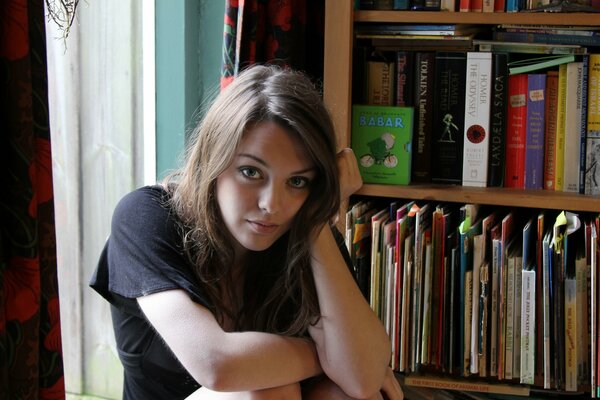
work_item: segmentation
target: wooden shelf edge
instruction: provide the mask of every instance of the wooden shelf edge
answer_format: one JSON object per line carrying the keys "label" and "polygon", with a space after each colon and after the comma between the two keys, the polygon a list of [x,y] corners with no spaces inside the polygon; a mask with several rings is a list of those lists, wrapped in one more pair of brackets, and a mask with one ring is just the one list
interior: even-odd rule
{"label": "wooden shelf edge", "polygon": [[464,12],[432,11],[367,11],[363,10],[354,12],[354,22],[387,22],[434,23],[458,23],[495,25],[502,24],[560,25],[576,25],[580,26],[587,25],[597,25],[600,13],[570,13],[530,12],[504,13],[486,13]]}
{"label": "wooden shelf edge", "polygon": [[525,190],[506,188],[484,188],[466,187],[455,185],[417,184],[406,186],[398,185],[366,184],[355,194],[372,196],[405,199],[479,204],[544,209],[566,210],[584,212],[600,212],[600,197],[596,197],[572,193],[543,190]]}

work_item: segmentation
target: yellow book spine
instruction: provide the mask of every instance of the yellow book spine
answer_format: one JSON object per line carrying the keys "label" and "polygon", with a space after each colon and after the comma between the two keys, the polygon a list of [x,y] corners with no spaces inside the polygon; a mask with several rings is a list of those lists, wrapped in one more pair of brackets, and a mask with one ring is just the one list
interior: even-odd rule
{"label": "yellow book spine", "polygon": [[555,169],[555,191],[562,191],[564,186],[564,170],[563,172],[564,164],[565,132],[567,79],[567,65],[562,63],[559,67],[558,96],[556,136]]}
{"label": "yellow book spine", "polygon": [[588,104],[587,127],[588,131],[600,131],[600,54],[591,54],[589,58],[588,93]]}

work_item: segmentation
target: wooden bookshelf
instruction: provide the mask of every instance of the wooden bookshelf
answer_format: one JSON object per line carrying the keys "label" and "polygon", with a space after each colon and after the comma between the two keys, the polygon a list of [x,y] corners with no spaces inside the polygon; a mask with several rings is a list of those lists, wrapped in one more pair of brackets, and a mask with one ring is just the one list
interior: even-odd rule
{"label": "wooden bookshelf", "polygon": [[[353,11],[353,1],[343,0],[326,0],[325,37],[324,99],[331,112],[338,135],[339,146],[350,147],[351,126],[352,62],[353,28],[355,22],[421,23],[456,23],[494,25],[505,23],[518,24],[563,25],[600,25],[600,14],[574,13],[525,12],[513,13],[485,13],[386,11]],[[501,188],[478,188],[443,185],[412,185],[406,186],[365,184],[358,194],[382,197],[484,204],[503,206],[579,211],[600,211],[600,198],[573,193],[547,191],[543,190],[520,190]]]}

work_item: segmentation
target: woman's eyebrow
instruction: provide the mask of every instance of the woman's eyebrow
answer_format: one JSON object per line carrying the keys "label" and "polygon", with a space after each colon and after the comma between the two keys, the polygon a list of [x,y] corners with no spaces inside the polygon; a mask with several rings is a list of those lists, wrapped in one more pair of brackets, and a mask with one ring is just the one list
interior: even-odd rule
{"label": "woman's eyebrow", "polygon": [[[261,158],[251,154],[245,153],[240,153],[236,156],[239,157],[244,157],[249,158],[264,166],[265,167],[269,167],[269,165],[266,161]],[[304,169],[292,172],[293,175],[298,174],[302,174],[310,172],[314,172],[316,171],[316,167],[311,166]]]}

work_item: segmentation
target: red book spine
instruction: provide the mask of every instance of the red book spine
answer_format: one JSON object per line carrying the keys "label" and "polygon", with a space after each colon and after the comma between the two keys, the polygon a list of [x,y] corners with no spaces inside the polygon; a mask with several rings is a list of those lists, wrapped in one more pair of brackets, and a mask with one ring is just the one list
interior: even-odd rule
{"label": "red book spine", "polygon": [[528,79],[527,74],[509,75],[508,86],[508,98],[506,148],[505,179],[505,187],[524,188],[524,178],[525,156],[527,105],[527,97]]}

